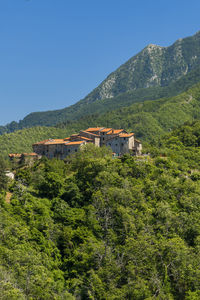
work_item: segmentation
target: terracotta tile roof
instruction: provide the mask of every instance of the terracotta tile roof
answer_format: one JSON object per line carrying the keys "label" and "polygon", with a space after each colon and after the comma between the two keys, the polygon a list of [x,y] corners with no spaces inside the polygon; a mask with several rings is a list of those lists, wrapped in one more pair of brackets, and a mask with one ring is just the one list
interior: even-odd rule
{"label": "terracotta tile roof", "polygon": [[32,145],[37,145],[44,144],[50,140],[51,139],[47,139],[39,142],[37,142]]}
{"label": "terracotta tile roof", "polygon": [[38,142],[32,145],[38,145],[43,144],[47,145],[48,144],[52,144],[65,143],[63,142],[67,139],[49,139],[45,140]]}
{"label": "terracotta tile roof", "polygon": [[53,139],[53,141],[58,142],[64,141],[64,139]]}
{"label": "terracotta tile roof", "polygon": [[68,138],[64,138],[64,141],[66,141],[70,140],[70,137],[66,137]]}
{"label": "terracotta tile roof", "polygon": [[89,128],[85,131],[88,132],[88,131],[91,132],[100,131],[104,129],[104,127],[97,127],[95,128]]}
{"label": "terracotta tile roof", "polygon": [[114,129],[106,134],[109,134],[107,135],[114,134],[118,134],[122,132],[123,131],[125,131],[123,129],[115,130]]}
{"label": "terracotta tile roof", "polygon": [[68,141],[66,141],[62,139],[63,140],[54,140],[46,142],[45,145],[53,145],[60,144],[64,144]]}
{"label": "terracotta tile roof", "polygon": [[17,153],[11,153],[10,152],[9,157],[14,158],[20,158],[21,156],[21,154]]}
{"label": "terracotta tile roof", "polygon": [[112,130],[112,128],[104,128],[104,129],[100,131],[102,132],[108,132]]}
{"label": "terracotta tile roof", "polygon": [[77,145],[79,145],[85,143],[84,141],[74,141],[76,142],[71,142],[65,143],[66,146]]}
{"label": "terracotta tile roof", "polygon": [[81,136],[79,136],[77,137],[83,140],[92,141],[92,139]]}
{"label": "terracotta tile roof", "polygon": [[34,153],[22,153],[22,155],[27,156],[38,156],[38,154],[33,152]]}
{"label": "terracotta tile roof", "polygon": [[134,135],[134,133],[126,134],[127,133],[123,133],[118,136],[120,137],[130,137]]}
{"label": "terracotta tile roof", "polygon": [[80,132],[81,135],[81,132],[84,133],[86,133],[96,137],[99,137],[99,135],[89,132],[85,131],[82,131]]}
{"label": "terracotta tile roof", "polygon": [[20,154],[18,153],[13,153],[9,154],[9,157],[12,158],[20,158],[23,156],[21,155],[28,156],[38,156],[38,154],[33,152],[34,153],[24,153]]}

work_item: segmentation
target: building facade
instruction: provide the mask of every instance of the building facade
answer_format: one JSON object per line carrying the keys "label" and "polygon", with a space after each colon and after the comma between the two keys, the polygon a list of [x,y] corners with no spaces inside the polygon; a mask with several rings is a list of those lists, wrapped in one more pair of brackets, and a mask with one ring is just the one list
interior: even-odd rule
{"label": "building facade", "polygon": [[41,141],[37,143],[33,144],[33,151],[39,155],[48,157],[49,159],[54,158],[64,159],[68,155],[75,153],[83,146],[87,144],[87,143],[91,143],[98,147],[106,146],[111,148],[113,153],[117,156],[120,156],[126,153],[130,153],[133,155],[141,155],[142,145],[140,141],[134,138],[134,133],[128,133],[123,129],[116,129],[101,127],[97,127],[93,128],[89,128],[84,131],[80,131],[79,134],[74,134],[67,138],[63,139],[52,139]]}

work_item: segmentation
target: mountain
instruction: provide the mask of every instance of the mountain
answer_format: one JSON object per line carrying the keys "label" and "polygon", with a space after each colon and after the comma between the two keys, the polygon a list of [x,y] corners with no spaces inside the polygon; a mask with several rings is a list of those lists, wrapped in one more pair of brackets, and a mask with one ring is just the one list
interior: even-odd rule
{"label": "mountain", "polygon": [[138,54],[130,59],[107,77],[97,88],[84,99],[87,102],[93,102],[100,99],[111,98],[115,97],[122,93],[135,90],[140,88],[144,88],[160,86],[167,86],[178,79],[187,74],[192,70],[199,66],[200,60],[200,30],[194,36],[179,40],[169,47],[162,47],[151,44],[145,48]]}
{"label": "mountain", "polygon": [[40,126],[52,126],[65,121],[78,120],[84,116],[96,113],[100,114],[121,107],[130,105],[136,102],[158,99],[164,97],[170,97],[184,91],[193,85],[200,81],[200,31],[193,36],[178,40],[171,47],[162,47],[150,44],[139,53],[130,59],[107,77],[101,84],[82,100],[71,106],[63,109],[51,111],[31,113],[18,123],[13,122],[5,126],[0,126],[0,134],[11,132],[25,127]]}

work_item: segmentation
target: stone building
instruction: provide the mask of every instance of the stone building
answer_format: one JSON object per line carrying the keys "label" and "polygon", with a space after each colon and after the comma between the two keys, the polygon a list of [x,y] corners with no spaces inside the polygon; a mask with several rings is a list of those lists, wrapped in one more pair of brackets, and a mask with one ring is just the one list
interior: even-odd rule
{"label": "stone building", "polygon": [[108,146],[112,148],[113,152],[119,155],[122,155],[131,151],[134,149],[134,135],[132,132],[131,134],[125,133],[118,133],[120,134],[116,134],[106,141],[106,146]]}
{"label": "stone building", "polygon": [[92,143],[98,147],[106,146],[111,148],[113,153],[118,156],[122,155],[129,152],[133,155],[140,155],[142,150],[142,143],[134,138],[134,133],[128,133],[123,129],[116,129],[101,127],[96,127],[94,128],[89,128],[84,131],[80,131],[79,134],[74,134],[67,138],[63,139],[52,139],[41,141],[37,143],[33,144],[33,151],[39,155],[43,155],[49,158],[56,158],[63,159],[67,156],[71,154],[76,153],[83,146],[88,143]]}

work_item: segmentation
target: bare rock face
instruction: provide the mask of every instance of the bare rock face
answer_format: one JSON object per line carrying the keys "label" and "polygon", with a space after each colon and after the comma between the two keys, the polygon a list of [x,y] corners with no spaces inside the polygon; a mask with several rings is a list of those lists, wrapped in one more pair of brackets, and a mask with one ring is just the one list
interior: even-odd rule
{"label": "bare rock face", "polygon": [[175,81],[198,66],[200,62],[200,32],[197,32],[194,36],[178,40],[171,46],[167,47],[163,47],[152,44],[150,44],[139,53],[117,69],[117,70],[109,75],[98,87],[85,98],[86,102],[93,102],[97,100],[114,97],[122,93],[141,88],[145,88],[159,86],[166,86]]}

